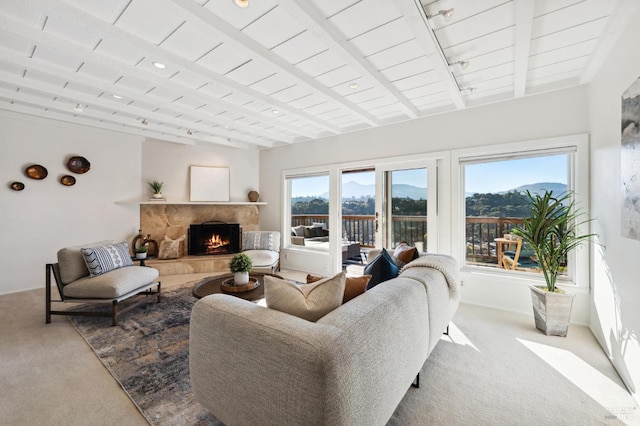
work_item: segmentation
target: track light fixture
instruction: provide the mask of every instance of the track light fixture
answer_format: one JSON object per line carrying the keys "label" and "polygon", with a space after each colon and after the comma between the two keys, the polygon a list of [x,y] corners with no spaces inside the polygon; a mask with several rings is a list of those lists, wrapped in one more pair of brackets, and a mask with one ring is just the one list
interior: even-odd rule
{"label": "track light fixture", "polygon": [[191,130],[190,129],[186,131],[187,135],[192,135],[193,134]]}
{"label": "track light fixture", "polygon": [[458,61],[457,64],[462,68],[460,69],[464,70],[469,66],[469,62],[467,61]]}
{"label": "track light fixture", "polygon": [[75,110],[73,111],[79,112],[83,112],[84,110],[84,109],[79,103],[75,105],[73,109]]}
{"label": "track light fixture", "polygon": [[467,93],[471,94],[477,91],[477,88],[475,87],[468,87],[461,89],[461,91],[465,92],[469,92]]}
{"label": "track light fixture", "polygon": [[450,8],[452,9],[440,10],[436,13],[431,15],[427,15],[428,20],[438,16],[442,16],[446,21],[449,21],[452,17],[454,13],[454,8]]}
{"label": "track light fixture", "polygon": [[141,122],[141,124],[146,125],[148,125],[149,124],[147,120],[145,119],[144,118]]}

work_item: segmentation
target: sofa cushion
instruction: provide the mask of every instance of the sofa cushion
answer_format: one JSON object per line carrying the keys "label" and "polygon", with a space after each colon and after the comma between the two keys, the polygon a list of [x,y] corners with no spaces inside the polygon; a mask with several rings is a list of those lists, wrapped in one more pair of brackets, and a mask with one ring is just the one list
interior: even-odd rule
{"label": "sofa cushion", "polygon": [[396,246],[392,257],[397,266],[400,268],[419,257],[419,253],[416,247],[410,246],[405,242],[401,242]]}
{"label": "sofa cushion", "polygon": [[[372,277],[371,275],[362,275],[364,276],[346,277],[345,283],[345,288],[342,302],[343,304],[365,292],[367,285]],[[309,284],[323,279],[326,277],[308,274],[306,278],[306,283]]]}
{"label": "sofa cushion", "polygon": [[364,269],[364,275],[371,275],[372,277],[367,285],[366,290],[368,290],[374,287],[380,283],[391,279],[397,277],[399,273],[399,269],[387,251],[383,248],[380,254],[373,259]]}
{"label": "sofa cushion", "polygon": [[311,284],[303,284],[299,285],[289,281],[266,275],[264,285],[265,299],[267,307],[273,309],[311,321],[316,321],[342,304],[345,285],[345,273],[341,272],[332,277],[321,280]]}
{"label": "sofa cushion", "polygon": [[63,287],[64,297],[106,299],[111,299],[120,297],[156,280],[159,274],[158,270],[153,268],[137,266],[129,266],[117,269],[95,277],[85,276]]}
{"label": "sofa cushion", "polygon": [[87,248],[81,248],[81,252],[90,274],[90,276],[97,276],[119,268],[133,265],[132,260],[128,249],[128,245],[125,241],[119,243]]}
{"label": "sofa cushion", "polygon": [[280,245],[280,233],[277,231],[248,231],[243,233],[242,250],[266,250],[279,251]]}
{"label": "sofa cushion", "polygon": [[306,227],[302,225],[298,225],[300,226],[293,227],[292,230],[295,234],[295,236],[300,237],[304,237],[304,230]]}
{"label": "sofa cushion", "polygon": [[252,259],[254,268],[259,267],[270,267],[276,263],[279,259],[279,253],[275,251],[267,250],[247,250],[242,252],[246,254]]}
{"label": "sofa cushion", "polygon": [[90,275],[80,248],[87,248],[100,246],[117,243],[113,240],[106,240],[98,242],[87,244],[80,246],[65,247],[57,252],[57,256],[60,272],[61,279],[64,285],[70,283],[78,279]]}

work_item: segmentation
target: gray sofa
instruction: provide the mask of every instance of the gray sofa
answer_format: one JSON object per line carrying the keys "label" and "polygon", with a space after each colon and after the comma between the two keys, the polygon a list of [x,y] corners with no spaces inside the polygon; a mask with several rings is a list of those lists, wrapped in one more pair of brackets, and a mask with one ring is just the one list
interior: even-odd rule
{"label": "gray sofa", "polygon": [[447,256],[431,256],[432,260],[417,259],[403,269],[398,277],[380,284],[329,313],[314,323],[228,295],[217,294],[206,297],[196,303],[192,312],[190,330],[190,373],[193,390],[198,401],[228,426],[252,424],[271,425],[385,425],[420,371],[458,307],[459,299],[458,268],[453,259]]}

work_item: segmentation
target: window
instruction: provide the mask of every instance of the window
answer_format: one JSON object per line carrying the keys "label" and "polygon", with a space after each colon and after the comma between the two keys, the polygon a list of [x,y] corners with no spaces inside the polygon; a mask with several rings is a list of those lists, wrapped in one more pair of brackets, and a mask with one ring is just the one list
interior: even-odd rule
{"label": "window", "polygon": [[385,203],[386,223],[390,224],[387,228],[387,246],[392,248],[402,241],[411,245],[415,245],[421,253],[427,248],[427,200],[428,196],[427,183],[428,168],[417,168],[385,171]]}
{"label": "window", "polygon": [[[571,189],[574,156],[571,150],[558,150],[548,153],[522,153],[462,161],[464,177],[466,265],[490,268],[501,268],[527,272],[540,272],[533,250],[509,235],[512,228],[522,226],[524,218],[528,215],[529,207],[523,192],[541,193],[547,190],[559,195]],[[564,269],[564,277],[568,276],[568,268]]]}
{"label": "window", "polygon": [[301,247],[325,251],[329,250],[329,194],[330,186],[328,173],[309,176],[293,176],[285,177],[288,191],[288,213],[291,232],[289,243],[293,247]]}

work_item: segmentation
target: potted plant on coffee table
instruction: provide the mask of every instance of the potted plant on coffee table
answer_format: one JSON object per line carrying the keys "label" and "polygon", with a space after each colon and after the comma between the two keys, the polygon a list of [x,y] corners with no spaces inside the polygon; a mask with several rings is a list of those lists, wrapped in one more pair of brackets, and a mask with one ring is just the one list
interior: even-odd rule
{"label": "potted plant on coffee table", "polygon": [[568,254],[584,242],[589,241],[595,234],[579,234],[579,227],[591,222],[581,210],[577,209],[572,191],[566,192],[556,198],[551,191],[547,191],[542,194],[536,194],[526,191],[526,196],[530,205],[530,216],[525,218],[523,228],[514,228],[511,233],[521,237],[533,250],[545,279],[546,286],[531,286],[532,301],[536,327],[547,335],[566,336],[569,323],[573,299],[575,295],[566,292],[556,286],[557,277],[561,267],[565,266]]}
{"label": "potted plant on coffee table", "polygon": [[248,284],[249,280],[249,273],[252,269],[253,265],[251,257],[244,253],[240,253],[233,256],[229,264],[230,271],[234,274],[234,285],[244,285]]}

